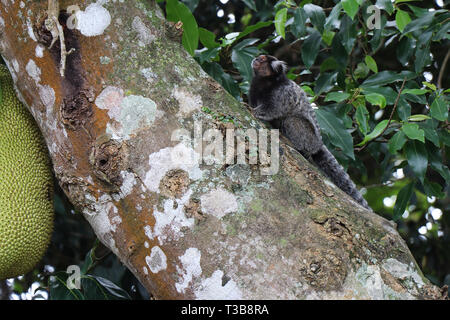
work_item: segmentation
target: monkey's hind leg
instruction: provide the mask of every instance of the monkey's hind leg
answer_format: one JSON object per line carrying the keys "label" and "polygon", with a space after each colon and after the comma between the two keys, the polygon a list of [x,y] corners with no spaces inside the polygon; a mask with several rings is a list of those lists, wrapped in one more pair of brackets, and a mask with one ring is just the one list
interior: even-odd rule
{"label": "monkey's hind leg", "polygon": [[318,152],[323,144],[320,136],[317,136],[313,125],[309,120],[302,117],[291,117],[283,120],[281,124],[281,133],[289,139],[297,150],[310,162],[313,162],[311,156]]}

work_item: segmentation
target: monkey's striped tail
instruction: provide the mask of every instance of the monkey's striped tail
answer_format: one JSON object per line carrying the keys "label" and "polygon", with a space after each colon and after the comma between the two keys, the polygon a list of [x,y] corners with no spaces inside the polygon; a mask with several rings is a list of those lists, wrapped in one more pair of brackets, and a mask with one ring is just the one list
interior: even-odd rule
{"label": "monkey's striped tail", "polygon": [[319,168],[331,179],[333,183],[363,206],[366,208],[371,210],[366,201],[362,196],[349,176],[328,149],[324,145],[320,150],[320,151],[313,155],[312,159]]}

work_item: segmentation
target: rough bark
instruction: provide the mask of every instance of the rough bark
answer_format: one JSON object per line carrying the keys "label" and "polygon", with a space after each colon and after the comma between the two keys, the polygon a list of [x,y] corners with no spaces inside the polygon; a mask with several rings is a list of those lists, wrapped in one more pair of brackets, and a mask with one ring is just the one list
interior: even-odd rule
{"label": "rough bark", "polygon": [[[70,14],[60,14],[60,21],[64,28],[66,50],[75,49],[67,58],[63,78],[61,74],[61,47],[59,40],[49,49],[52,37],[43,24],[47,16],[47,1],[0,0],[0,50],[13,75],[19,97],[28,106],[45,136],[58,181],[71,201],[84,215],[101,241],[115,253],[156,299],[164,299],[303,299],[307,298],[386,299],[438,298],[441,293],[424,278],[406,245],[395,229],[395,224],[361,207],[329,182],[313,167],[285,143],[281,143],[280,170],[276,175],[261,175],[258,165],[218,165],[174,163],[170,157],[172,151],[196,154],[196,150],[170,138],[176,129],[185,129],[193,135],[195,121],[202,121],[203,129],[216,128],[224,132],[232,127],[261,128],[248,111],[203,71],[182,47],[177,27],[167,22],[153,1],[98,1],[96,7],[85,8],[94,1],[60,1],[61,10],[76,3],[83,11],[82,23],[97,22],[96,26],[71,30],[64,25]],[[234,124],[220,122],[219,113],[232,117]],[[206,106],[211,112],[204,112]]]}

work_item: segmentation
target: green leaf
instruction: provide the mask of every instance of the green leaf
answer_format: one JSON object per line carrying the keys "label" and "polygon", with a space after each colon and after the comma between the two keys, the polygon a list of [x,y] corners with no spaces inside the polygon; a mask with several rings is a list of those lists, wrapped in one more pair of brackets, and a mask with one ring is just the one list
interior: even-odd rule
{"label": "green leaf", "polygon": [[424,121],[419,123],[419,127],[425,132],[425,138],[433,143],[436,147],[440,148],[440,141],[438,133],[437,129],[436,131],[437,126],[437,122],[430,119],[428,119]]}
{"label": "green leaf", "polygon": [[238,33],[237,38],[236,36],[235,40],[238,40],[253,32],[262,28],[270,26],[274,22],[270,21],[261,21],[253,25],[247,26],[242,32]]}
{"label": "green leaf", "polygon": [[68,273],[60,271],[53,274],[49,279],[48,285],[49,289],[49,300],[85,300],[85,296],[80,290],[76,289],[69,289],[68,284],[67,286],[67,281],[70,275]]}
{"label": "green leaf", "polygon": [[371,93],[376,93],[380,94],[384,96],[387,104],[394,104],[398,94],[390,87],[389,86],[383,87],[375,86],[377,87],[367,87],[363,88],[363,92],[366,94]]}
{"label": "green leaf", "polygon": [[[194,12],[197,6],[198,6],[199,0],[184,0],[184,2],[190,10],[192,12]],[[161,0],[158,2],[162,2],[165,0]]]}
{"label": "green leaf", "polygon": [[364,105],[358,105],[357,110],[356,108],[355,118],[359,126],[359,128],[361,132],[365,136],[370,128],[368,123],[369,113],[367,109]]}
{"label": "green leaf", "polygon": [[230,45],[235,42],[240,34],[239,32],[232,32],[227,34],[222,38],[219,39],[223,42],[222,43],[221,46],[224,47]]}
{"label": "green leaf", "polygon": [[420,180],[423,184],[424,177],[427,169],[428,163],[428,157],[426,149],[424,144],[416,140],[412,140],[407,142],[404,149],[409,166],[414,173]]}
{"label": "green leaf", "polygon": [[407,81],[416,78],[417,76],[414,72],[408,71],[403,71],[399,73],[398,73],[391,71],[382,71],[371,76],[361,84],[361,87],[365,88],[379,86],[398,81],[402,81],[405,77]]}
{"label": "green leaf", "polygon": [[320,66],[320,72],[324,72],[330,70],[336,70],[338,67],[338,65],[336,61],[333,57],[329,57],[323,61]]}
{"label": "green leaf", "polygon": [[204,28],[199,27],[201,28],[197,29],[199,30],[199,37],[200,41],[204,47],[211,49],[212,48],[216,48],[220,46],[220,43],[219,43],[215,41],[216,35],[212,32]]}
{"label": "green leaf", "polygon": [[354,72],[354,74],[357,79],[362,78],[364,78],[369,74],[370,70],[364,62],[359,62],[361,63],[358,63],[357,67]]}
{"label": "green leaf", "polygon": [[181,21],[183,24],[183,28],[182,43],[185,49],[193,56],[198,46],[199,36],[199,32],[197,23],[194,17],[188,7],[182,3],[176,0],[167,0],[166,6],[167,18],[169,21],[176,22]]}
{"label": "green leaf", "polygon": [[414,187],[414,183],[409,183],[400,190],[397,196],[397,197],[394,208],[393,217],[394,221],[397,221],[403,214],[413,194]]}
{"label": "green leaf", "polygon": [[450,181],[450,172],[449,168],[445,165],[443,163],[443,158],[441,150],[440,150],[432,145],[427,145],[428,153],[428,159],[430,163],[431,168],[435,170],[442,176],[445,181]]}
{"label": "green leaf", "polygon": [[431,62],[430,55],[430,51],[429,47],[426,46],[422,48],[421,47],[417,47],[415,52],[414,69],[417,74],[421,72],[425,66],[426,66]]}
{"label": "green leaf", "polygon": [[348,63],[349,58],[347,53],[346,50],[342,44],[342,37],[339,32],[338,35],[337,33],[333,38],[331,48],[331,55],[336,61],[338,65],[340,70],[345,70],[346,67]]}
{"label": "green leaf", "polygon": [[407,121],[407,120],[411,115],[411,107],[410,105],[403,96],[400,96],[399,101],[398,99],[398,104],[396,112],[402,121]]}
{"label": "green leaf", "polygon": [[423,16],[427,13],[429,12],[427,8],[422,8],[408,4],[407,6],[409,7],[416,17],[418,17],[418,18]]}
{"label": "green leaf", "polygon": [[284,40],[285,36],[285,27],[287,16],[287,8],[282,8],[276,13],[274,23],[277,34],[281,36]]}
{"label": "green leaf", "polygon": [[353,141],[352,137],[349,132],[345,128],[343,122],[333,113],[322,108],[315,110],[317,117],[318,122],[322,131],[329,139],[332,144],[338,148],[342,150],[343,154],[354,160]]}
{"label": "green leaf", "polygon": [[[405,92],[407,93],[401,96],[403,97],[407,100],[418,104],[424,105],[428,104],[427,100],[425,95],[421,94],[413,94],[409,92]],[[420,89],[405,89],[408,90],[422,90]],[[403,90],[402,93],[403,94]]]}
{"label": "green leaf", "polygon": [[417,19],[414,20],[414,23],[409,23],[409,24],[405,26],[404,30],[402,32],[405,34],[418,30],[428,27],[432,22],[434,18],[434,15],[440,11],[441,10],[434,10],[436,11],[432,11],[428,12],[421,17]]}
{"label": "green leaf", "polygon": [[345,12],[347,13],[349,17],[353,20],[355,16],[359,9],[359,3],[355,0],[342,0],[341,2]]}
{"label": "green leaf", "polygon": [[366,65],[370,68],[369,69],[375,73],[379,72],[378,71],[377,63],[376,62],[371,56],[367,55],[366,54],[365,61]]}
{"label": "green leaf", "polygon": [[431,129],[429,128],[423,127],[423,129],[425,133],[425,138],[431,142],[437,147],[440,147],[439,138],[439,137],[435,129]]}
{"label": "green leaf", "polygon": [[379,8],[384,10],[390,15],[393,13],[394,9],[392,2],[389,0],[377,0],[376,4],[375,5]]}
{"label": "green leaf", "polygon": [[254,11],[257,11],[256,4],[255,6],[255,1],[253,0],[242,0],[245,4],[248,7]]}
{"label": "green leaf", "polygon": [[423,184],[426,195],[430,197],[433,196],[441,199],[445,197],[445,193],[443,191],[442,193],[442,188],[438,183],[430,182],[426,179],[425,178],[424,184]]}
{"label": "green leaf", "polygon": [[339,17],[342,7],[342,3],[340,2],[338,2],[333,8],[331,12],[326,19],[325,28],[327,30],[329,30],[333,28],[338,28],[340,24]]}
{"label": "green leaf", "polygon": [[314,92],[313,91],[309,86],[304,85],[300,87],[303,89],[301,90],[306,91],[304,92],[308,94],[306,95],[313,96],[314,96]]}
{"label": "green leaf", "polygon": [[432,90],[432,91],[436,91],[437,89],[437,88],[434,84],[424,81],[421,83],[426,86]]}
{"label": "green leaf", "polygon": [[200,52],[197,51],[196,55],[199,59],[200,64],[202,64],[206,61],[210,61],[216,58],[221,49],[221,47],[217,47],[217,48],[208,49]]}
{"label": "green leaf", "polygon": [[335,32],[327,30],[324,30],[323,35],[322,33],[322,38],[325,43],[329,46],[330,46],[335,35]]}
{"label": "green leaf", "polygon": [[418,121],[416,122],[421,121],[427,120],[432,118],[428,117],[430,116],[420,114],[416,114],[418,115],[413,115],[409,117],[408,116],[408,121],[412,121],[413,122]]}
{"label": "green leaf", "polygon": [[389,141],[388,146],[389,151],[391,154],[395,154],[396,152],[402,148],[407,140],[405,135],[402,131],[398,131]]}
{"label": "green leaf", "polygon": [[443,98],[439,97],[437,97],[433,102],[430,108],[430,115],[434,118],[438,120],[443,121],[447,120],[448,116],[449,105]]}
{"label": "green leaf", "polygon": [[419,128],[419,125],[415,123],[404,123],[402,126],[401,130],[404,132],[407,137],[413,140],[418,140],[422,142],[423,143],[425,142],[424,139],[425,134],[423,130]]}
{"label": "green leaf", "polygon": [[437,131],[437,132],[439,136],[440,141],[442,141],[446,146],[450,146],[450,133],[448,129],[442,128],[438,130]]}
{"label": "green leaf", "polygon": [[356,24],[358,23],[352,21],[348,16],[344,15],[341,20],[341,25],[340,29],[339,34],[341,37],[341,41],[348,55],[349,54],[350,54],[356,41],[357,33]]}
{"label": "green leaf", "polygon": [[82,274],[86,274],[93,266],[95,259],[95,251],[97,247],[97,245],[96,245],[86,254],[85,259],[83,264],[81,267],[81,272]]}
{"label": "green leaf", "polygon": [[327,94],[324,101],[326,102],[330,101],[334,101],[339,102],[343,101],[350,97],[350,94],[345,92],[331,92]]}
{"label": "green leaf", "polygon": [[378,123],[372,132],[364,137],[363,141],[358,144],[357,145],[357,146],[361,146],[366,144],[368,142],[379,136],[384,130],[387,126],[389,122],[388,120],[383,120],[379,123]]}
{"label": "green leaf", "polygon": [[315,30],[313,30],[309,36],[305,41],[301,49],[301,53],[302,59],[305,65],[308,69],[312,66],[318,54],[320,48],[321,40],[321,36],[319,32]]}
{"label": "green leaf", "polygon": [[365,99],[370,103],[373,105],[377,105],[381,108],[383,109],[386,105],[386,99],[383,95],[376,93],[372,93],[365,95]]}
{"label": "green leaf", "polygon": [[400,41],[396,49],[396,55],[399,62],[404,66],[406,66],[410,59],[414,51],[415,45],[415,40],[411,37],[403,37]]}
{"label": "green leaf", "polygon": [[422,89],[404,89],[401,94],[409,94],[418,95],[422,95],[426,93],[430,92],[430,90]]}
{"label": "green leaf", "polygon": [[237,44],[235,46],[234,44],[233,50],[240,50],[244,48],[252,45],[259,41],[259,39],[255,38],[248,38],[244,40],[243,40]]}
{"label": "green leaf", "polygon": [[312,4],[305,4],[303,8],[306,14],[307,14],[314,26],[318,29],[320,33],[323,33],[324,29],[325,21],[326,17],[322,7]]}
{"label": "green leaf", "polygon": [[252,77],[252,72],[251,63],[254,58],[258,55],[259,50],[255,47],[246,47],[238,49],[235,48],[233,49],[231,59],[235,68],[240,72],[245,81],[251,81]]}
{"label": "green leaf", "polygon": [[321,93],[329,90],[333,88],[336,80],[337,74],[337,72],[329,73],[330,72],[326,72],[321,74],[320,75],[316,81],[316,85],[314,89],[315,95],[317,96],[321,94]]}
{"label": "green leaf", "polygon": [[442,25],[442,26],[436,33],[433,37],[433,41],[440,41],[443,39],[445,39],[450,40],[450,21]]}
{"label": "green leaf", "polygon": [[239,87],[237,83],[229,74],[225,73],[221,66],[215,62],[210,63],[206,62],[201,66],[207,73],[224,87],[226,91],[236,98],[239,98],[240,94]]}
{"label": "green leaf", "polygon": [[402,33],[407,24],[411,22],[411,19],[408,13],[405,11],[398,9],[397,10],[396,17],[396,21],[397,27]]}
{"label": "green leaf", "polygon": [[131,300],[131,298],[126,291],[119,287],[109,280],[98,276],[87,275],[82,277],[81,282],[82,287],[87,299],[90,300]]}
{"label": "green leaf", "polygon": [[292,33],[293,33],[295,37],[299,38],[305,35],[306,35],[306,21],[308,17],[303,8],[299,7],[294,11],[293,17],[294,15],[294,21],[290,29]]}

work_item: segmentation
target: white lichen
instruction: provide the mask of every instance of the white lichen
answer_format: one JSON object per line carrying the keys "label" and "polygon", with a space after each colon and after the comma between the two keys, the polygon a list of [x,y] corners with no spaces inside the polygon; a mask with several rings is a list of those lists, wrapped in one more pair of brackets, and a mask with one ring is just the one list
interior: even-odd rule
{"label": "white lichen", "polygon": [[382,267],[384,269],[388,272],[394,277],[404,281],[409,281],[414,282],[417,287],[420,288],[424,285],[424,283],[421,277],[415,269],[414,267],[408,265],[401,262],[393,258],[388,258],[383,262]]}
{"label": "white lichen", "polygon": [[144,68],[140,70],[140,73],[145,77],[148,82],[152,82],[157,79],[158,75],[150,70],[152,69],[150,68]]}
{"label": "white lichen", "polygon": [[95,231],[98,238],[117,255],[118,251],[113,236],[117,226],[121,221],[118,215],[118,211],[109,195],[105,194],[101,195],[98,199],[88,193],[85,196],[87,206],[83,210],[84,217],[86,218]]}
{"label": "white lichen", "polygon": [[146,275],[148,275],[148,270],[144,265],[143,269],[143,273]]}
{"label": "white lichen", "polygon": [[156,38],[156,37],[152,32],[144,23],[140,18],[136,16],[133,20],[132,23],[132,28],[137,32],[139,40],[139,45],[142,46],[148,45],[152,43]]}
{"label": "white lichen", "polygon": [[41,71],[34,61],[35,60],[30,59],[27,64],[26,67],[27,74],[34,80],[37,85],[40,81]]}
{"label": "white lichen", "polygon": [[27,18],[26,25],[27,23],[27,31],[30,38],[35,42],[37,42],[37,39],[35,34],[33,30],[33,26],[30,18]]}
{"label": "white lichen", "polygon": [[150,170],[147,172],[143,182],[149,191],[160,193],[159,186],[160,182],[167,172],[174,169],[180,169],[187,172],[189,174],[189,178],[196,181],[202,177],[202,172],[199,167],[200,156],[190,147],[185,146],[182,142],[173,147],[167,147],[149,155],[149,160]]}
{"label": "white lichen", "polygon": [[46,110],[52,111],[56,99],[55,96],[55,92],[52,87],[51,87],[47,85],[38,85],[38,89],[40,98],[43,104],[46,108]]}
{"label": "white lichen", "polygon": [[150,269],[152,273],[158,273],[158,272],[166,269],[167,267],[167,260],[166,256],[160,247],[156,246],[152,248],[150,255],[145,257],[145,260]]}
{"label": "white lichen", "polygon": [[35,56],[39,58],[42,58],[44,54],[44,46],[43,46],[40,44],[38,44],[35,49]]}
{"label": "white lichen", "polygon": [[227,214],[238,211],[238,204],[236,198],[233,194],[222,188],[218,188],[213,190],[208,193],[203,195],[200,197],[202,212],[212,215],[220,219]]}
{"label": "white lichen", "polygon": [[111,16],[107,9],[104,8],[100,2],[90,4],[84,11],[81,10],[76,13],[77,24],[77,28],[81,33],[83,35],[88,37],[101,35],[110,24],[111,22]]}
{"label": "white lichen", "polygon": [[239,300],[243,299],[242,292],[234,281],[230,279],[222,286],[223,282],[224,273],[220,270],[215,270],[211,277],[203,280],[200,285],[196,288],[195,293],[196,299],[203,300]]}
{"label": "white lichen", "polygon": [[13,59],[12,61],[13,67],[16,73],[19,73],[20,69],[19,63],[18,63],[17,59]]}
{"label": "white lichen", "polygon": [[151,126],[156,119],[157,111],[157,107],[155,102],[148,98],[136,95],[124,96],[123,90],[119,88],[107,86],[95,100],[96,105],[101,109],[108,110],[108,114],[111,120],[107,125],[107,132],[115,139],[129,139],[130,135],[134,134],[140,129],[146,126]]}
{"label": "white lichen", "polygon": [[201,96],[190,93],[187,89],[183,88],[174,88],[172,92],[173,97],[178,101],[179,105],[179,111],[177,115],[183,117],[188,115],[194,111],[198,110],[202,107],[203,103],[201,97]]}
{"label": "white lichen", "polygon": [[155,204],[154,211],[155,224],[153,229],[149,226],[144,226],[144,231],[148,238],[152,240],[156,237],[161,245],[166,241],[171,240],[175,240],[175,241],[184,236],[184,232],[182,230],[185,228],[192,228],[194,225],[194,218],[187,218],[184,211],[184,205],[188,202],[193,190],[189,190],[179,199],[168,199],[164,201],[163,208],[160,212]]}
{"label": "white lichen", "polygon": [[131,194],[133,188],[136,184],[137,182],[134,173],[126,171],[121,171],[121,175],[123,179],[123,180],[122,184],[120,188],[121,192],[121,196],[124,198],[130,194]]}
{"label": "white lichen", "polygon": [[97,97],[95,103],[97,107],[101,109],[108,110],[108,116],[112,119],[118,119],[120,115],[120,108],[122,101],[124,97],[123,89],[111,86],[107,86]]}
{"label": "white lichen", "polygon": [[177,272],[180,274],[181,278],[179,282],[175,283],[175,287],[179,293],[184,293],[189,284],[193,279],[193,277],[198,277],[202,274],[202,270],[200,265],[201,253],[197,248],[190,248],[185,251],[185,253],[181,256],[179,258],[182,264],[182,268],[177,266]]}

